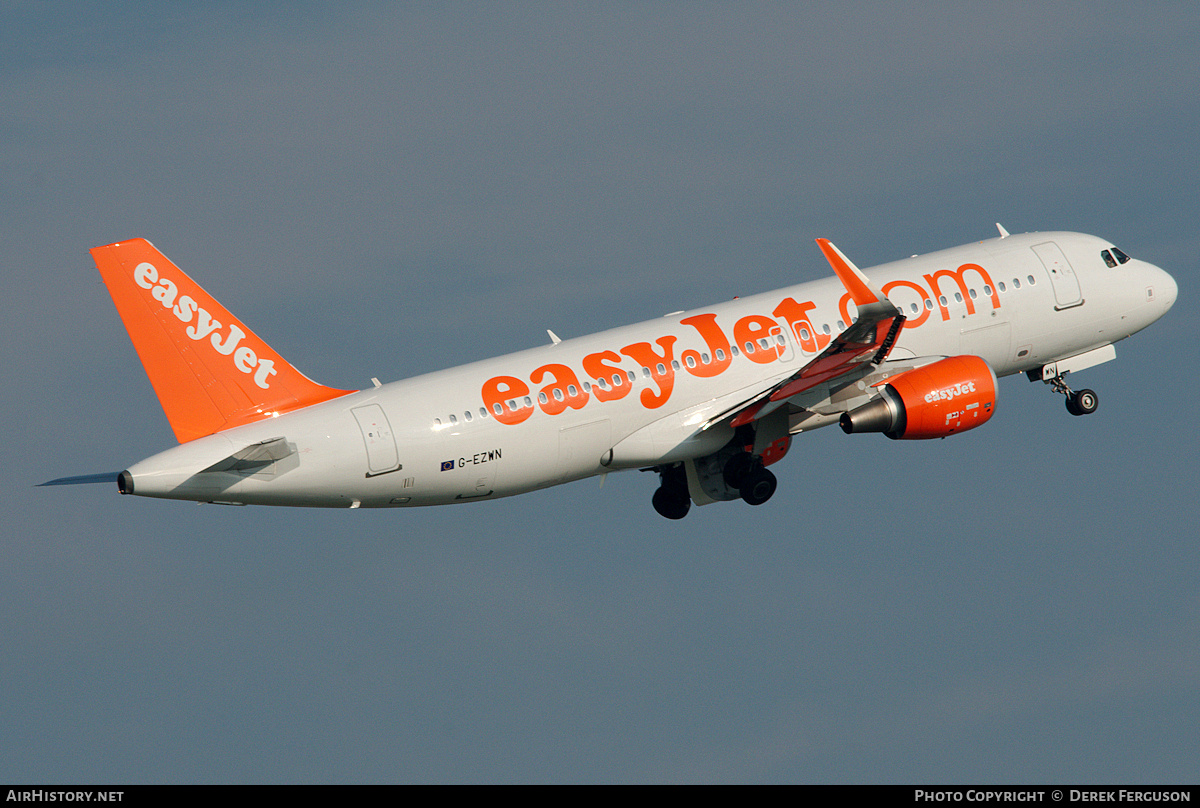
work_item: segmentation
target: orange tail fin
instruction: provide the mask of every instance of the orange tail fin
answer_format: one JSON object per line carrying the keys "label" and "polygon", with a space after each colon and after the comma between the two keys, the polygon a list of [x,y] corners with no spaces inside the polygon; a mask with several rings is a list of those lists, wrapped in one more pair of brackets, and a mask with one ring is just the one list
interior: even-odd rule
{"label": "orange tail fin", "polygon": [[90,250],[174,432],[180,443],[334,398],[353,392],[318,385],[296,370],[145,239],[131,239]]}

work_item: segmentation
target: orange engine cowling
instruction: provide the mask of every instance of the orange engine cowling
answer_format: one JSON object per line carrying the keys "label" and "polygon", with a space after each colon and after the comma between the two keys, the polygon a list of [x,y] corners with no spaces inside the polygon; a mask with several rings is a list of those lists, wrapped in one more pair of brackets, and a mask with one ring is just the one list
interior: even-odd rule
{"label": "orange engine cowling", "polygon": [[840,425],[845,433],[880,432],[893,439],[922,439],[941,438],[978,427],[990,419],[995,410],[996,394],[996,376],[988,364],[978,356],[964,355],[949,358],[903,373],[884,386],[879,397],[856,409],[841,415]]}

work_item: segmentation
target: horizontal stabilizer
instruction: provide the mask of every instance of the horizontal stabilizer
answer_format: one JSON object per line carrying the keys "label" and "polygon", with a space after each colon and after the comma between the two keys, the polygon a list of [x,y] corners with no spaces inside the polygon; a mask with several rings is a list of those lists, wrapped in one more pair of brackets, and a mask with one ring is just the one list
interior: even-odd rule
{"label": "horizontal stabilizer", "polygon": [[35,487],[66,485],[88,484],[103,483],[116,483],[119,472],[114,471],[112,472],[59,478],[39,484]]}
{"label": "horizontal stabilizer", "polygon": [[204,469],[200,473],[231,471],[235,472],[254,471],[290,455],[294,450],[284,437],[277,437],[250,445],[234,453],[228,457]]}

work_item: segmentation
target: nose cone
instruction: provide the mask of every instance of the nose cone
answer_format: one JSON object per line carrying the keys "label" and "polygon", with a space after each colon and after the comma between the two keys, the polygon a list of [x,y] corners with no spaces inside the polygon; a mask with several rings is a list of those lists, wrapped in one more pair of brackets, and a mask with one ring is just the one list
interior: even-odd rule
{"label": "nose cone", "polygon": [[1177,298],[1178,288],[1176,281],[1171,275],[1160,269],[1159,272],[1161,278],[1157,280],[1154,286],[1156,298],[1160,300],[1163,306],[1164,313],[1172,307]]}

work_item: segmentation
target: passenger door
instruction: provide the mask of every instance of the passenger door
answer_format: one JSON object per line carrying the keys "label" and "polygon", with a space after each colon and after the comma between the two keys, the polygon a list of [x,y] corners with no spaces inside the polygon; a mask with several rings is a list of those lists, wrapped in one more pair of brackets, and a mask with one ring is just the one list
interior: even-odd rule
{"label": "passenger door", "polygon": [[1056,311],[1084,304],[1077,276],[1059,246],[1054,242],[1046,242],[1032,247],[1044,266],[1052,284],[1056,300]]}

